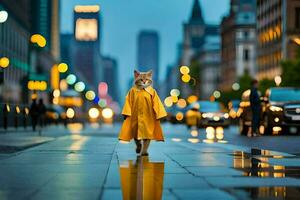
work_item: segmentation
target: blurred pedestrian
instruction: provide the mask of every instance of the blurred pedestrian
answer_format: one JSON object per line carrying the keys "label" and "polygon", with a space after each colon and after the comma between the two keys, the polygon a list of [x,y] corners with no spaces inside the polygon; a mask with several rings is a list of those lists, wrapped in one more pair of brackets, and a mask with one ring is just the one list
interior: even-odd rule
{"label": "blurred pedestrian", "polygon": [[258,91],[258,81],[253,79],[252,84],[250,96],[250,104],[252,112],[252,126],[251,133],[248,133],[248,137],[254,136],[254,137],[258,136],[259,133],[258,128],[259,130],[260,118],[261,104],[260,97]]}
{"label": "blurred pedestrian", "polygon": [[32,121],[32,126],[34,132],[36,129],[37,121],[38,123],[39,111],[38,106],[36,102],[36,99],[34,99],[33,98],[32,103],[30,107],[30,114]]}
{"label": "blurred pedestrian", "polygon": [[40,127],[43,128],[43,127],[45,123],[46,105],[45,107],[45,104],[43,103],[43,99],[39,99],[38,108],[38,112],[39,116],[38,117]]}

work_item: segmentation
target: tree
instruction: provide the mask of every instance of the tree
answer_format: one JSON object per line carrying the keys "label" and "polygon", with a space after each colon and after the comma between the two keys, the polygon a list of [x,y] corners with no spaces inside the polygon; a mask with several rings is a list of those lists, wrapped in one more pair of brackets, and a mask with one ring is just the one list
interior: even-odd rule
{"label": "tree", "polygon": [[297,54],[295,59],[293,60],[287,60],[282,62],[281,65],[282,69],[282,73],[281,78],[282,76],[282,81],[281,85],[284,86],[296,87],[300,87],[300,48],[297,50]]}
{"label": "tree", "polygon": [[271,87],[275,87],[276,85],[274,80],[266,79],[262,79],[259,83],[259,91],[263,92],[262,93],[262,95],[264,95],[266,90]]}

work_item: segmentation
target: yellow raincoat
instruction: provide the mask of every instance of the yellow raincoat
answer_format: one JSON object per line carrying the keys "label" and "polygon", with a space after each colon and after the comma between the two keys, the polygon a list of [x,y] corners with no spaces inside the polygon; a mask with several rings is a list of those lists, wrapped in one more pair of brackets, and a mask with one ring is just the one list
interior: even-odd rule
{"label": "yellow raincoat", "polygon": [[160,119],[166,116],[167,114],[163,105],[156,91],[150,86],[144,89],[139,89],[135,86],[131,88],[126,97],[125,103],[122,111],[122,115],[126,115],[127,117],[123,124],[119,135],[119,139],[125,141],[129,141],[134,138],[139,139],[148,139],[160,141],[164,141],[162,130],[160,124]]}

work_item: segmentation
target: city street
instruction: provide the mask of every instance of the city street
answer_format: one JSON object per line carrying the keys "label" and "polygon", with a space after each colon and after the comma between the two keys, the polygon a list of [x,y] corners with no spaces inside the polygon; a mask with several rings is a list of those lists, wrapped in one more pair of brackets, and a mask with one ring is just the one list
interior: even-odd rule
{"label": "city street", "polygon": [[149,157],[137,157],[133,143],[126,144],[118,142],[117,138],[120,124],[112,126],[105,125],[98,127],[94,125],[87,125],[83,128],[80,124],[71,124],[67,130],[62,126],[56,127],[52,126],[47,128],[39,134],[30,132],[1,134],[1,146],[4,146],[3,137],[11,146],[17,145],[22,141],[15,138],[32,138],[33,143],[37,140],[45,139],[45,143],[20,151],[11,151],[7,152],[1,148],[0,163],[0,199],[161,199],[275,199],[297,199],[300,194],[298,187],[300,187],[300,159],[296,154],[300,152],[300,147],[296,143],[294,136],[287,136],[247,138],[238,135],[237,127],[225,128],[224,139],[218,142],[206,139],[204,130],[200,130],[199,137],[193,137],[184,125],[163,124],[166,142],[153,142],[150,146]]}

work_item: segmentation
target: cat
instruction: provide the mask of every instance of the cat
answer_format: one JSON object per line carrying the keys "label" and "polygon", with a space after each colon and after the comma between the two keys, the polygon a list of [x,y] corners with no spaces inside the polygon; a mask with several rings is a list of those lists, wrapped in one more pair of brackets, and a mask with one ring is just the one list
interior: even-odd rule
{"label": "cat", "polygon": [[146,88],[152,85],[153,82],[152,77],[152,70],[151,70],[147,72],[140,72],[136,70],[134,70],[134,79],[135,77],[134,82],[135,86],[140,89]]}

